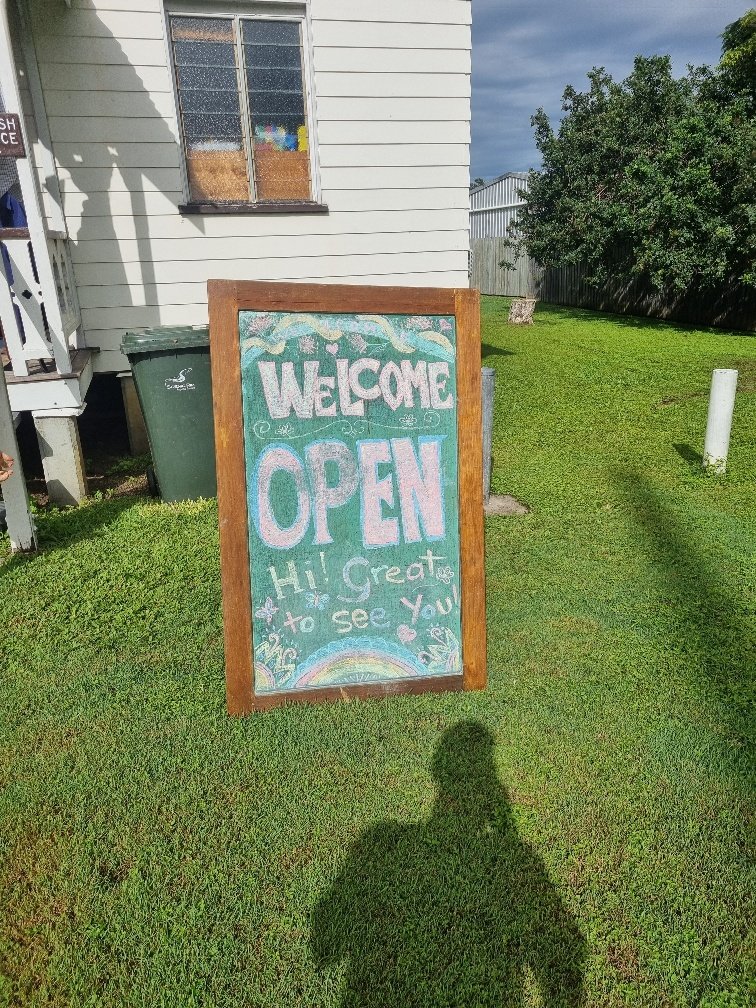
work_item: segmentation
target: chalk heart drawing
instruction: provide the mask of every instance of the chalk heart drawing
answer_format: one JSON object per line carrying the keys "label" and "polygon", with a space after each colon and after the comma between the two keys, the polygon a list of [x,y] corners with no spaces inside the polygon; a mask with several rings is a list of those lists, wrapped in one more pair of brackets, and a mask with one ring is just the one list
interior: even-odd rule
{"label": "chalk heart drawing", "polygon": [[325,346],[326,351],[335,356],[338,354],[339,350],[338,344],[334,343],[326,343]]}
{"label": "chalk heart drawing", "polygon": [[397,629],[397,636],[402,643],[406,645],[412,642],[417,637],[417,632],[406,624],[401,624]]}

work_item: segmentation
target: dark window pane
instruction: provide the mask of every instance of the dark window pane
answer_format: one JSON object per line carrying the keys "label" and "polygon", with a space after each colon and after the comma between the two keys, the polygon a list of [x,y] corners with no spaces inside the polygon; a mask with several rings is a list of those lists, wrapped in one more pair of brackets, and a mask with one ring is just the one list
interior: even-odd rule
{"label": "dark window pane", "polygon": [[185,112],[207,112],[217,114],[232,114],[238,117],[240,112],[238,91],[221,91],[183,90],[180,96],[181,109]]}
{"label": "dark window pane", "polygon": [[233,43],[187,42],[176,41],[174,45],[174,59],[177,66],[194,65],[231,67],[235,67],[235,53]]}
{"label": "dark window pane", "polygon": [[241,141],[241,132],[239,116],[202,114],[189,113],[182,116],[185,136],[188,142],[234,139]]}
{"label": "dark window pane", "polygon": [[290,69],[272,69],[252,68],[247,70],[247,82],[250,90],[264,90],[302,93],[302,76],[300,68]]}
{"label": "dark window pane", "polygon": [[294,46],[299,47],[300,43],[299,23],[294,22],[254,19],[242,21],[243,42],[250,44],[272,46]]}
{"label": "dark window pane", "polygon": [[233,42],[233,28],[232,23],[229,19],[184,17],[170,17],[171,35],[173,40],[193,40],[209,42]]}
{"label": "dark window pane", "polygon": [[303,122],[304,114],[303,98],[301,94],[283,92],[261,91],[249,91],[249,102],[252,115],[256,118],[279,114],[291,116],[299,115]]}
{"label": "dark window pane", "polygon": [[176,68],[179,89],[192,88],[210,90],[236,90],[238,85],[236,72],[234,68],[222,68],[211,66],[180,66]]}
{"label": "dark window pane", "polygon": [[251,45],[245,45],[245,65],[249,68],[301,68],[301,63],[300,47],[282,47]]}

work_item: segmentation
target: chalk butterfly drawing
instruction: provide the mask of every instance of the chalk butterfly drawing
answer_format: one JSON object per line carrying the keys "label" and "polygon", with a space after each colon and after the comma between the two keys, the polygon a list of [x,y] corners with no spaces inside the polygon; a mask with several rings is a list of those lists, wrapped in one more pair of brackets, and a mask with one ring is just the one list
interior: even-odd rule
{"label": "chalk butterfly drawing", "polygon": [[327,594],[323,594],[316,592],[306,592],[306,608],[322,610],[326,608],[330,600],[330,596]]}
{"label": "chalk butterfly drawing", "polygon": [[366,349],[368,344],[362,336],[358,334],[348,336],[349,344],[359,352],[362,352]]}
{"label": "chalk butterfly drawing", "polygon": [[299,338],[299,347],[302,353],[309,354],[313,354],[316,349],[316,341],[314,337],[310,335],[305,335]]}
{"label": "chalk butterfly drawing", "polygon": [[266,624],[270,625],[274,615],[280,610],[276,607],[271,597],[267,597],[265,603],[255,611],[255,617],[258,619],[265,620]]}
{"label": "chalk butterfly drawing", "polygon": [[437,578],[448,585],[454,577],[454,572],[451,567],[447,566],[439,567],[436,572]]}

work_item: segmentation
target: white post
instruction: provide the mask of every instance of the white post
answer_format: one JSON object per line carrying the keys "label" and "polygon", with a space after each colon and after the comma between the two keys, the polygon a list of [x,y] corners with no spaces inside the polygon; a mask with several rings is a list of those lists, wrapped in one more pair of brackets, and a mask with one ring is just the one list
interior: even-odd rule
{"label": "white post", "polygon": [[6,510],[6,522],[11,543],[11,547],[14,552],[34,552],[37,547],[36,532],[29,507],[25,481],[21,463],[4,373],[0,367],[0,450],[14,459],[14,470],[12,475],[0,485],[0,489]]}
{"label": "white post", "polygon": [[738,374],[738,371],[733,369],[714,369],[712,376],[703,458],[703,466],[709,472],[716,474],[724,474],[726,467]]}
{"label": "white post", "polygon": [[494,403],[494,388],[495,372],[493,368],[482,367],[482,432],[483,454],[483,487],[484,505],[488,504],[490,492],[490,486],[492,455],[492,434]]}

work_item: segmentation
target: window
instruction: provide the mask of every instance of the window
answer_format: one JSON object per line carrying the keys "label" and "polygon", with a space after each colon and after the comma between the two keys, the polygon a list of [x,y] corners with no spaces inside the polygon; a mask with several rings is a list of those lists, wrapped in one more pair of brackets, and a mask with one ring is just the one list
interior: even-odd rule
{"label": "window", "polygon": [[231,16],[204,16],[169,14],[168,19],[190,199],[194,203],[251,203],[312,201],[306,88],[303,66],[302,21]]}

